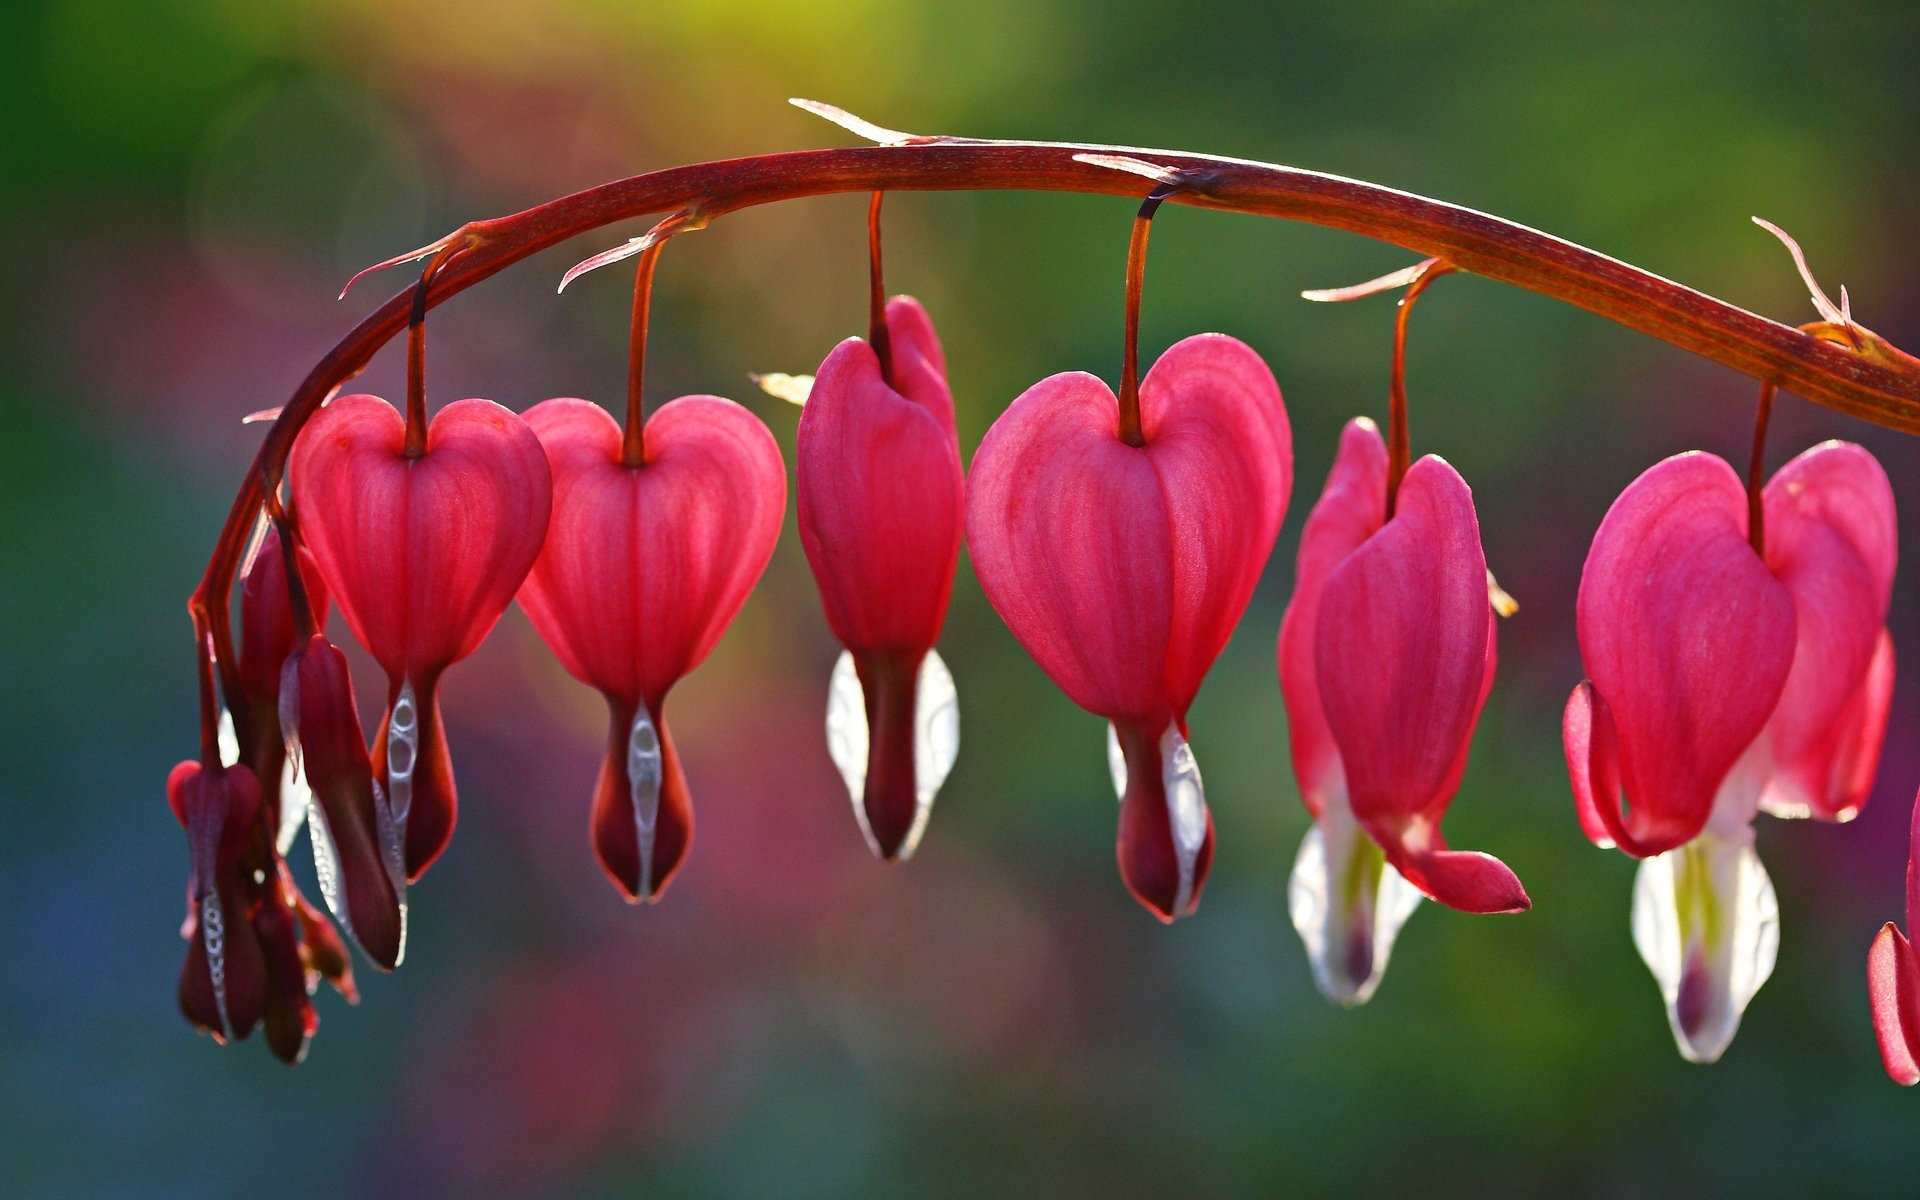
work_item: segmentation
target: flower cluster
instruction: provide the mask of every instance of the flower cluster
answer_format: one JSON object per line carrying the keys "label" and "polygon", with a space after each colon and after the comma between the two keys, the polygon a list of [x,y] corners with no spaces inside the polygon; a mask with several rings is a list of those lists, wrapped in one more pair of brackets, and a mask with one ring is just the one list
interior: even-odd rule
{"label": "flower cluster", "polygon": [[[317,1025],[310,997],[321,978],[354,995],[342,933],[384,971],[404,958],[408,889],[446,849],[458,802],[438,688],[516,599],[566,672],[605,696],[610,728],[588,821],[599,866],[630,903],[659,901],[685,860],[694,835],[692,793],[665,716],[670,690],[710,654],[768,565],[786,509],[786,467],[768,427],[731,399],[684,395],[646,415],[640,400],[649,283],[662,243],[705,218],[683,213],[578,270],[640,254],[626,425],[585,399],[551,398],[521,416],[487,400],[459,400],[427,421],[420,365],[428,267],[416,296],[405,412],[373,395],[335,396],[300,429],[244,581],[238,661],[217,664],[234,745],[174,768],[167,795],[189,838],[189,951],[179,993],[188,1020],[224,1040],[263,1024],[275,1052],[297,1061]],[[922,305],[882,290],[874,200],[870,330],[835,347],[803,389],[795,468],[799,532],[829,626],[844,650],[830,678],[825,737],[866,843],[884,860],[912,856],[959,749],[958,692],[938,649],[963,540],[987,599],[1025,650],[1072,701],[1107,722],[1120,877],[1141,906],[1168,923],[1197,910],[1215,854],[1215,829],[1192,743],[1189,709],[1247,607],[1284,523],[1293,484],[1292,428],[1276,377],[1251,346],[1216,332],[1177,341],[1140,377],[1135,335],[1148,220],[1181,180],[1166,168],[1108,159],[1161,180],[1137,218],[1128,269],[1128,336],[1120,389],[1079,371],[1044,378],[1014,400],[963,466],[943,348]],[[1778,903],[1752,846],[1756,814],[1848,821],[1872,790],[1894,676],[1888,621],[1897,543],[1891,486],[1862,447],[1829,442],[1802,453],[1765,483],[1699,452],[1663,460],[1625,489],[1596,533],[1578,593],[1577,633],[1587,675],[1566,705],[1562,733],[1579,822],[1591,839],[1642,859],[1632,901],[1633,937],[1660,987],[1682,1054],[1717,1059],[1775,961]],[[1397,326],[1388,432],[1355,417],[1304,528],[1276,653],[1296,778],[1313,823],[1293,864],[1288,904],[1322,992],[1358,1005],[1374,994],[1402,926],[1424,897],[1466,913],[1520,913],[1532,904],[1517,874],[1492,854],[1451,848],[1441,830],[1497,669],[1497,619],[1511,608],[1488,570],[1472,490],[1447,460],[1409,453],[1403,373],[1406,314],[1423,286],[1453,268],[1432,262],[1330,299],[1408,284]],[[1890,1073],[1920,1079],[1920,967],[1903,933],[1889,924],[1871,952],[1875,1020]],[[383,716],[367,741],[345,656],[325,632],[331,607],[386,674]],[[304,823],[332,924],[298,893],[284,859]]]}

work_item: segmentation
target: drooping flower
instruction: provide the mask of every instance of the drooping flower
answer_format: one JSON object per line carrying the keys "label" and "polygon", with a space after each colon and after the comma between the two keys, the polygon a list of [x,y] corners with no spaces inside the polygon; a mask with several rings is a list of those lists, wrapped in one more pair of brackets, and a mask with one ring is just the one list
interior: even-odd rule
{"label": "drooping flower", "polygon": [[849,788],[857,820],[874,853],[889,859],[910,857],[924,829],[934,798],[958,751],[958,708],[951,676],[935,648],[946,614],[964,523],[964,483],[943,354],[930,320],[918,301],[897,295],[886,306],[891,377],[865,339],[849,338],[832,350],[817,372],[797,427],[796,474],[799,529],[830,626],[845,649],[833,673],[828,720],[829,746]]}
{"label": "drooping flower", "polygon": [[1496,663],[1494,616],[1471,491],[1445,460],[1426,456],[1405,472],[1392,518],[1387,515],[1388,453],[1373,422],[1358,417],[1345,427],[1328,482],[1302,533],[1294,594],[1281,625],[1277,662],[1288,713],[1293,766],[1302,797],[1315,820],[1296,860],[1289,891],[1291,913],[1324,994],[1345,1005],[1365,1002],[1377,985],[1400,927],[1424,894],[1466,912],[1524,911],[1531,903],[1515,874],[1490,854],[1449,850],[1439,828],[1465,768],[1471,737],[1491,685]]}
{"label": "drooping flower", "polygon": [[344,654],[318,632],[285,665],[279,717],[285,741],[313,797],[308,821],[317,875],[327,906],[367,956],[385,970],[396,968],[404,953],[407,907],[402,820],[375,775],[359,723],[350,674]]}
{"label": "drooping flower", "polygon": [[1634,942],[1660,985],[1680,1052],[1692,1061],[1714,1062],[1731,1042],[1745,1007],[1772,970],[1778,943],[1778,900],[1752,845],[1756,813],[1848,820],[1864,801],[1876,769],[1892,681],[1892,648],[1885,626],[1897,553],[1892,490],[1877,462],[1859,446],[1830,442],[1805,452],[1780,470],[1762,492],[1764,555],[1751,545],[1747,493],[1732,468],[1715,456],[1689,452],[1657,463],[1621,493],[1595,536],[1580,585],[1577,628],[1588,679],[1575,689],[1564,716],[1565,751],[1582,826],[1592,840],[1642,859],[1633,898]]}
{"label": "drooping flower", "polygon": [[1873,941],[1868,958],[1868,984],[1873,1023],[1885,1067],[1890,1077],[1905,1087],[1920,1083],[1920,960],[1908,936],[1920,934],[1920,797],[1916,797],[1910,822],[1909,855],[1906,877],[1905,932],[1893,922],[1886,923]]}
{"label": "drooping flower", "polygon": [[671,686],[703,661],[738,611],[770,559],[785,509],[785,472],[776,443],[767,428],[737,403],[715,396],[684,396],[663,406],[645,422],[645,458],[639,466],[624,465],[622,428],[605,410],[583,399],[546,400],[528,412],[527,421],[552,468],[552,521],[546,544],[518,596],[537,631],[569,673],[604,693],[612,717],[608,748],[595,789],[591,837],[602,868],[631,901],[657,900],[682,862],[692,835],[692,812],[684,775],[664,718],[663,705]]}
{"label": "drooping flower", "polygon": [[1284,517],[1293,471],[1290,430],[1280,391],[1265,363],[1244,342],[1209,333],[1185,339],[1165,351],[1139,386],[1142,445],[1128,444],[1117,429],[1118,401],[1104,382],[1084,372],[1055,375],[1026,390],[992,427],[975,457],[967,509],[967,537],[983,590],[1019,641],[1076,704],[1109,720],[1110,761],[1122,803],[1117,851],[1122,878],[1141,903],[1166,922],[1194,911],[1213,856],[1213,826],[1187,736],[1187,710],[1251,596]]}
{"label": "drooping flower", "polygon": [[469,398],[446,406],[432,419],[421,456],[407,457],[405,420],[390,404],[372,395],[338,396],[312,418],[295,444],[288,467],[304,538],[349,626],[388,674],[387,710],[371,750],[375,772],[402,835],[407,876],[416,879],[443,850],[455,825],[457,798],[436,696],[441,673],[477,648],[519,588],[541,547],[552,492],[546,457],[520,417],[490,401]]}
{"label": "drooping flower", "polygon": [[255,832],[259,808],[259,788],[251,770],[244,766],[207,766],[191,760],[176,764],[167,781],[168,803],[189,837],[189,918],[183,932],[191,941],[179,983],[179,1004],[188,1021],[223,1042],[246,1037],[262,1017],[269,985],[266,957],[251,924],[241,861]]}

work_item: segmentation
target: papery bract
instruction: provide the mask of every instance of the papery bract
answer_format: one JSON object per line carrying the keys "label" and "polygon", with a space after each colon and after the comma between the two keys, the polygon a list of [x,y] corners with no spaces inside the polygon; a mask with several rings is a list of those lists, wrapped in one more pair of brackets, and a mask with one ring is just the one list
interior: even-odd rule
{"label": "papery bract", "polygon": [[1109,720],[1125,766],[1117,853],[1123,878],[1140,902],[1165,921],[1193,911],[1213,854],[1212,827],[1186,737],[1186,715],[1208,667],[1223,648],[1254,589],[1285,514],[1292,469],[1290,430],[1278,387],[1258,354],[1233,338],[1211,334],[1187,338],[1165,351],[1140,384],[1139,397],[1144,446],[1131,446],[1118,436],[1116,396],[1102,381],[1085,373],[1066,373],[1043,380],[1017,398],[986,436],[974,460],[967,510],[967,534],[977,572],[988,598],[1027,651],[1076,704]]}
{"label": "papery bract", "polygon": [[1691,452],[1657,463],[1624,491],[1597,532],[1581,582],[1578,631],[1588,675],[1569,700],[1562,729],[1581,826],[1593,840],[1643,858],[1632,905],[1635,942],[1661,987],[1678,1047],[1689,1060],[1713,1062],[1731,1042],[1745,1007],[1773,969],[1778,943],[1777,898],[1753,848],[1752,820],[1760,810],[1844,821],[1856,812],[1870,787],[1884,728],[1893,664],[1885,623],[1896,551],[1892,494],[1876,461],[1856,446],[1827,442],[1787,463],[1762,492],[1765,556],[1749,542],[1747,495],[1737,474],[1717,457]]}
{"label": "papery bract", "polygon": [[785,508],[785,473],[777,446],[766,427],[736,403],[716,396],[684,396],[661,407],[645,423],[645,462],[634,468],[622,463],[622,429],[606,411],[583,399],[548,399],[526,416],[552,467],[552,522],[545,546],[519,595],[539,634],[570,674],[604,693],[611,713],[609,745],[596,787],[591,828],[595,852],[608,875],[631,900],[656,900],[679,867],[692,835],[692,813],[686,785],[662,711],[672,685],[704,660],[748,596],[772,554]]}
{"label": "papery bract", "polygon": [[799,421],[796,452],[796,491],[800,534],[831,628],[847,652],[835,674],[829,713],[829,745],[849,785],[857,818],[871,847],[883,858],[906,858],[914,850],[957,746],[957,707],[949,673],[934,651],[946,614],[964,524],[964,484],[941,346],[919,302],[901,295],[887,303],[891,385],[872,347],[857,337],[841,342],[818,369]]}
{"label": "papery bract", "polygon": [[428,428],[424,455],[405,456],[405,422],[390,404],[369,394],[337,397],[313,417],[295,444],[288,469],[305,538],[348,624],[388,674],[387,711],[372,747],[375,770],[403,832],[408,878],[417,878],[444,849],[455,822],[457,799],[437,701],[440,673],[476,649],[512,598],[541,549],[552,491],[546,457],[521,418],[488,400],[466,399],[442,408]]}
{"label": "papery bract", "polygon": [[1464,770],[1471,737],[1492,682],[1497,654],[1487,572],[1470,491],[1449,463],[1430,456],[1412,465],[1401,482],[1395,514],[1386,517],[1388,458],[1377,428],[1363,417],[1347,424],[1325,489],[1303,532],[1294,593],[1281,628],[1277,652],[1296,777],[1315,824],[1299,852],[1289,892],[1293,920],[1307,946],[1321,990],[1342,1004],[1364,1003],[1378,984],[1396,935],[1422,894],[1469,912],[1520,912],[1531,904],[1517,877],[1492,855],[1448,850],[1439,826]]}

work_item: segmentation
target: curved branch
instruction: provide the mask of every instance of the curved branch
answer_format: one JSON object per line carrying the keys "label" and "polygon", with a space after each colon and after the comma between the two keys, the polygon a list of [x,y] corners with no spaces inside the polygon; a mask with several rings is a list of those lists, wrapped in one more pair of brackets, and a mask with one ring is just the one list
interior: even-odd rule
{"label": "curved branch", "polygon": [[[660,170],[591,188],[506,217],[469,224],[428,248],[446,253],[426,297],[430,307],[550,245],[614,222],[697,205],[708,217],[768,202],[825,194],[882,190],[1037,190],[1139,196],[1140,179],[1076,155],[1123,156],[1179,170],[1184,185],[1170,202],[1301,221],[1354,232],[1450,262],[1458,268],[1557,298],[1845,413],[1906,432],[1920,434],[1920,361],[1856,327],[1795,329],[1546,233],[1488,214],[1361,181],[1283,166],[1182,152],[1075,144],[918,137],[900,144],[778,153]],[[310,371],[269,431],[234,502],[209,566],[189,605],[198,629],[208,629],[221,659],[231,658],[229,597],[244,535],[263,500],[262,486],[276,486],[297,431],[333,391],[363,370],[373,354],[405,326],[414,289],[408,287],[363,319]]]}

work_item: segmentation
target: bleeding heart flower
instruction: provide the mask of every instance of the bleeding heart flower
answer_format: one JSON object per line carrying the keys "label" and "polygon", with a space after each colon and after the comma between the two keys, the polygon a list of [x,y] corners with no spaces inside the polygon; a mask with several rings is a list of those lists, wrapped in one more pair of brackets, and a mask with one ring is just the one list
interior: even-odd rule
{"label": "bleeding heart flower", "polygon": [[166,782],[169,804],[189,837],[189,919],[182,932],[191,942],[179,983],[179,1004],[188,1021],[223,1042],[246,1037],[262,1017],[269,987],[267,960],[250,921],[241,864],[255,831],[259,810],[259,789],[251,770],[244,766],[207,767],[196,761],[177,763]]}
{"label": "bleeding heart flower", "polygon": [[1374,422],[1360,417],[1346,425],[1329,479],[1303,530],[1294,595],[1281,625],[1277,663],[1288,713],[1294,771],[1314,824],[1298,854],[1289,889],[1290,910],[1324,994],[1345,1005],[1363,1003],[1379,983],[1398,930],[1424,895],[1468,912],[1523,912],[1531,903],[1515,874],[1490,854],[1448,850],[1439,825],[1464,773],[1470,740],[1493,679],[1497,653],[1488,577],[1470,490],[1450,464],[1430,455],[1413,464],[1402,480],[1393,517],[1387,517],[1388,454]]}
{"label": "bleeding heart flower", "polygon": [[693,833],[688,791],[661,709],[671,686],[703,661],[740,608],[771,557],[785,508],[785,473],[777,445],[765,426],[739,405],[717,396],[685,396],[663,406],[645,422],[645,460],[635,468],[623,464],[623,430],[607,412],[584,399],[549,399],[528,412],[527,421],[552,464],[552,529],[519,598],[538,632],[568,672],[606,695],[611,715],[609,746],[595,790],[592,841],[602,867],[631,900],[656,900],[678,869]]}
{"label": "bleeding heart flower", "polygon": [[950,673],[934,648],[944,623],[963,530],[964,484],[942,349],[923,307],[910,297],[896,296],[886,306],[892,380],[883,377],[879,358],[864,340],[851,337],[832,350],[817,372],[798,424],[796,459],[799,529],[830,626],[846,649],[833,673],[828,717],[829,748],[848,786],[861,830],[875,853],[886,859],[910,857],[923,831],[935,796],[958,750],[958,707]]}
{"label": "bleeding heart flower", "polygon": [[1904,1087],[1920,1083],[1920,959],[1907,935],[1920,932],[1920,797],[1916,798],[1910,823],[1910,840],[1906,892],[1905,933],[1893,922],[1886,923],[1873,942],[1868,959],[1868,987],[1875,1031],[1888,1075]]}
{"label": "bleeding heart flower", "polygon": [[405,455],[405,421],[391,405],[372,395],[338,396],[315,416],[297,439],[289,464],[292,491],[303,534],[348,624],[388,674],[387,710],[372,750],[377,774],[403,837],[407,875],[416,879],[444,849],[455,822],[457,798],[436,696],[440,673],[478,647],[524,579],[544,539],[552,493],[546,458],[522,419],[491,401],[471,399],[449,404],[433,418],[422,456]]}
{"label": "bleeding heart flower", "polygon": [[1595,842],[1643,858],[1632,902],[1635,943],[1660,984],[1680,1051],[1693,1062],[1717,1060],[1734,1036],[1743,1010],[1772,970],[1779,940],[1776,894],[1753,849],[1753,818],[1760,811],[1844,821],[1859,811],[1876,769],[1892,682],[1892,649],[1885,625],[1897,552],[1892,492],[1878,463],[1859,446],[1826,442],[1788,463],[1763,490],[1765,557],[1749,541],[1747,496],[1738,475],[1718,457],[1694,452],[1669,458],[1645,472],[1615,502],[1596,535],[1583,575],[1578,602],[1579,639],[1589,679],[1574,690],[1563,721],[1566,753],[1582,827]]}
{"label": "bleeding heart flower", "polygon": [[978,575],[990,601],[1028,652],[1076,704],[1111,721],[1109,745],[1122,806],[1117,851],[1122,877],[1140,902],[1167,922],[1194,911],[1213,856],[1213,827],[1187,737],[1186,714],[1209,666],[1224,646],[1252,593],[1285,515],[1293,460],[1287,413],[1272,374],[1254,351],[1236,339],[1210,333],[1184,339],[1163,353],[1139,387],[1142,446],[1123,441],[1117,428],[1118,401],[1104,382],[1086,373],[1057,374],[1027,389],[994,424],[975,456],[966,529]]}

